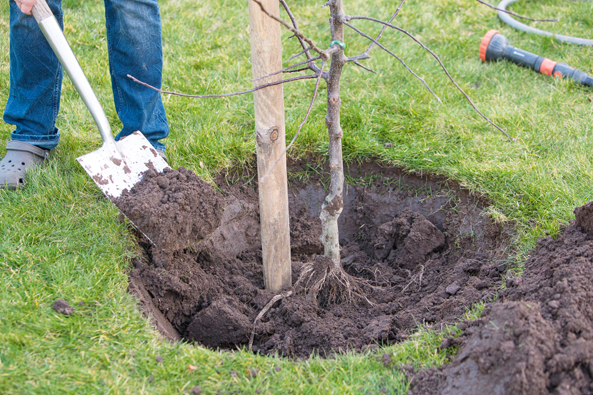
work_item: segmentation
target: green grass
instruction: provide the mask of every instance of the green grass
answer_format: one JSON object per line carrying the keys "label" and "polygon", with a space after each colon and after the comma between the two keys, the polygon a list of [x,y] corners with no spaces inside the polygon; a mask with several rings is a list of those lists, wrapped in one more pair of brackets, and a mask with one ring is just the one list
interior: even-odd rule
{"label": "green grass", "polygon": [[[178,394],[200,385],[204,393],[238,390],[242,393],[347,393],[405,393],[406,382],[402,373],[381,363],[380,356],[389,351],[395,365],[433,366],[443,363],[451,356],[436,349],[446,332],[420,331],[402,344],[359,355],[347,355],[335,359],[299,361],[255,356],[242,351],[220,353],[187,344],[171,345],[154,333],[126,291],[130,259],[140,253],[125,225],[117,221],[117,210],[105,199],[74,159],[98,147],[101,141],[92,120],[69,81],[65,80],[58,126],[63,138],[48,165],[32,174],[27,188],[17,192],[0,190],[0,394],[108,393],[113,394]],[[378,72],[377,76],[351,66],[344,73],[342,90],[345,161],[350,163],[373,158],[414,171],[442,174],[491,199],[489,211],[498,221],[510,221],[517,226],[518,261],[544,233],[556,234],[573,216],[572,208],[592,200],[593,90],[537,74],[508,63],[482,64],[478,58],[479,42],[488,29],[498,29],[516,46],[593,73],[593,50],[515,31],[501,24],[493,11],[470,0],[408,1],[396,22],[415,34],[439,55],[450,71],[483,112],[518,140],[511,142],[477,116],[448,81],[434,60],[404,36],[387,31],[383,42],[424,78],[444,101],[440,106],[416,79],[376,47],[366,64]],[[245,2],[218,0],[206,1],[161,0],[164,28],[165,88],[188,93],[221,93],[250,88],[249,33]],[[251,163],[255,157],[252,96],[201,100],[164,96],[172,131],[167,152],[174,167],[184,165],[209,180],[220,169]],[[66,33],[115,130],[120,126],[111,97],[102,2],[65,0]],[[530,23],[535,26],[570,35],[590,37],[593,20],[593,3],[523,0],[512,7],[522,15],[562,18],[557,24]],[[324,121],[324,88],[290,157],[324,156],[327,146]],[[321,46],[329,44],[326,9],[318,2],[298,0],[292,6],[303,32]],[[306,111],[312,91],[312,81],[284,86],[288,137],[292,137]],[[8,98],[8,4],[0,6],[0,108]],[[379,0],[371,7],[363,0],[347,1],[347,13],[385,18],[394,10],[394,1]],[[57,315],[50,306],[59,296],[73,304],[84,301],[71,318]],[[366,49],[366,40],[347,31],[348,56]],[[294,40],[283,34],[284,58],[298,50]],[[4,147],[12,126],[0,123],[0,146]],[[370,22],[356,21],[355,25],[372,34],[380,30]],[[247,372],[251,367],[261,370],[257,378],[250,378]],[[467,315],[479,316],[480,305]],[[154,356],[163,356],[164,363],[157,363]]]}

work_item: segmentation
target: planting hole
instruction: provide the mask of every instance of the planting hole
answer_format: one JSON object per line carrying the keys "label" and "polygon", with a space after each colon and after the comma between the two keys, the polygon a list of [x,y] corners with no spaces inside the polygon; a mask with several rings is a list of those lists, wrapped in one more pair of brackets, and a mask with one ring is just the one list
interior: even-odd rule
{"label": "planting hole", "polygon": [[[359,351],[404,340],[420,326],[455,322],[475,303],[492,299],[505,274],[505,261],[510,231],[484,213],[481,200],[442,178],[410,175],[396,169],[386,169],[372,163],[347,168],[348,181],[344,189],[344,210],[340,218],[341,256],[344,268],[349,275],[361,280],[365,294],[354,303],[335,303],[330,290],[322,290],[315,299],[301,291],[276,302],[255,326],[253,351],[265,354],[304,357],[316,353],[323,355],[350,350]],[[171,338],[181,337],[210,347],[233,350],[248,344],[255,318],[274,295],[264,289],[259,230],[258,195],[252,171],[242,175],[230,174],[218,176],[216,189],[188,170],[181,169],[162,174],[150,173],[129,193],[124,193],[116,205],[158,246],[153,246],[143,237],[138,238],[146,251],[146,259],[136,262],[130,276],[131,288],[155,319],[158,327]],[[289,194],[293,285],[306,263],[322,262],[323,247],[319,239],[321,227],[318,215],[325,196],[328,176],[325,168],[314,168],[305,163],[291,163],[289,167]]]}

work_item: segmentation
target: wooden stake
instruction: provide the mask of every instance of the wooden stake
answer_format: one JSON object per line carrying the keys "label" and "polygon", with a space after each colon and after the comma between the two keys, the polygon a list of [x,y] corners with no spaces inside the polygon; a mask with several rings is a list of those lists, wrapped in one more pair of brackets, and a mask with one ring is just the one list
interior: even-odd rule
{"label": "wooden stake", "polygon": [[[277,294],[283,289],[291,286],[291,269],[287,179],[286,170],[286,160],[284,156],[275,166],[265,181],[259,183],[259,199],[265,288]],[[257,160],[259,180],[265,175],[286,147],[285,136],[283,89],[282,85],[277,85],[254,92],[256,142],[257,140]],[[262,12],[258,5],[250,0],[249,5],[251,51],[253,78],[259,78],[282,69],[280,31],[280,24]],[[261,0],[266,9],[275,15],[279,15],[279,0]],[[262,85],[269,82],[282,80],[282,73],[278,75],[257,81],[255,85]]]}

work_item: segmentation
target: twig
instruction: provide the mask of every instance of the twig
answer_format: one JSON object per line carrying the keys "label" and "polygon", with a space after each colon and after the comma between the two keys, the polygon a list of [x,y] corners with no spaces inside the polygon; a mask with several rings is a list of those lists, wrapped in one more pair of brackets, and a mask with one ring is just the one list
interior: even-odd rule
{"label": "twig", "polygon": [[255,334],[255,326],[258,321],[265,315],[276,302],[280,300],[290,296],[293,294],[293,289],[288,291],[284,292],[274,296],[266,305],[260,312],[256,317],[253,323],[253,326],[248,345],[248,350],[251,351]]}
{"label": "twig", "polygon": [[518,18],[532,21],[545,22],[556,22],[560,20],[557,18],[547,18],[541,19],[526,17],[518,14],[512,11],[507,10],[496,7],[481,0],[475,0],[478,2],[492,9],[505,13],[512,15]]}
{"label": "twig", "polygon": [[[398,14],[405,1],[406,0],[401,0],[401,1],[395,12],[389,20],[390,24],[393,20]],[[387,26],[384,25],[381,30],[379,34],[375,40],[377,41],[381,38],[383,33],[387,27]],[[375,41],[373,41],[364,53],[364,54],[368,54],[371,50],[373,47],[375,43]]]}
{"label": "twig", "polygon": [[[452,77],[438,56],[421,42],[414,36],[406,30],[386,22],[374,18],[361,16],[356,16],[354,17],[347,17],[346,20],[356,20],[354,19],[369,20],[378,23],[384,24],[384,25],[407,35],[435,58],[449,79],[454,85],[465,97],[475,111],[484,119],[501,132],[508,138],[513,141],[517,141],[506,133],[506,132],[487,117],[478,109],[470,98]],[[352,25],[345,21],[344,24],[356,30]]]}
{"label": "twig", "polygon": [[[298,25],[296,19],[292,13],[288,5],[285,1],[286,0],[280,0],[280,2],[284,8],[290,19],[293,24],[294,28],[298,30]],[[306,50],[306,46],[303,40],[299,37],[295,35],[298,38],[300,43],[302,47],[305,51],[305,53],[308,59],[312,58],[309,52],[310,47]]]}
{"label": "twig", "polygon": [[253,82],[259,80],[279,74],[287,71],[295,67],[310,63],[321,58],[321,56],[317,56],[319,57],[312,58],[305,61],[294,64],[283,69],[257,78],[252,80]]}
{"label": "twig", "polygon": [[291,26],[286,22],[282,19],[270,13],[263,5],[260,0],[250,0],[255,2],[266,15],[274,20],[275,20],[281,24],[286,28],[293,33],[298,37],[310,45],[312,49],[318,53],[323,56],[326,53],[315,45],[312,40],[306,37],[297,29]]}
{"label": "twig", "polygon": [[[286,62],[290,62],[293,59],[305,53],[311,49],[311,47],[307,47],[307,48],[296,54],[290,57]],[[308,59],[310,59],[309,56]]]}
{"label": "twig", "polygon": [[363,65],[357,61],[352,61],[354,64],[364,69],[365,70],[375,74],[378,74],[375,71]]}
{"label": "twig", "polygon": [[284,150],[278,158],[274,162],[268,170],[262,178],[261,176],[260,182],[263,183],[267,177],[268,177],[275,166],[279,161],[293,145],[299,135],[302,128],[309,116],[312,109],[312,107],[317,96],[320,80],[323,74],[323,71],[325,67],[326,62],[324,60],[317,78],[313,95],[309,108],[295,135],[288,146]]}
{"label": "twig", "polygon": [[307,71],[311,69],[307,67],[303,67],[305,68],[293,69],[295,70],[290,69],[292,70],[287,70],[282,73],[294,73],[303,71]]}
{"label": "twig", "polygon": [[396,55],[390,51],[377,41],[371,37],[367,35],[358,29],[347,22],[343,23],[348,26],[355,31],[364,37],[372,41],[376,44],[382,49],[395,58],[413,75],[425,85],[425,86],[430,92],[438,101],[439,103],[443,103],[441,100],[421,77],[417,75],[414,71],[410,69],[404,61]]}
{"label": "twig", "polygon": [[224,94],[220,94],[194,95],[185,94],[169,91],[165,91],[155,87],[137,79],[129,74],[127,74],[127,77],[138,83],[156,91],[163,94],[168,94],[177,96],[197,98],[218,98],[234,96],[254,92],[268,87],[277,85],[298,80],[311,79],[315,78],[318,76],[313,74],[304,76],[295,77],[265,84],[254,88],[249,90],[231,93]]}

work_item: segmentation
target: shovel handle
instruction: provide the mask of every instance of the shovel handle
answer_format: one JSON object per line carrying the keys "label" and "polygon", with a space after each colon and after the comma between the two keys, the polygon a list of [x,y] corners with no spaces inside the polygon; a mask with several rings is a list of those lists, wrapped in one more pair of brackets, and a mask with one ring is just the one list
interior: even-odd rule
{"label": "shovel handle", "polygon": [[37,0],[36,4],[34,5],[32,9],[32,13],[36,21],[39,23],[43,20],[49,17],[53,17],[54,16],[46,1],[44,0]]}
{"label": "shovel handle", "polygon": [[61,29],[54,15],[45,0],[38,0],[32,9],[32,13],[40,28],[55,54],[59,60],[92,116],[99,130],[103,141],[103,145],[110,145],[117,151],[117,147],[115,143],[108,120],[94,92]]}

